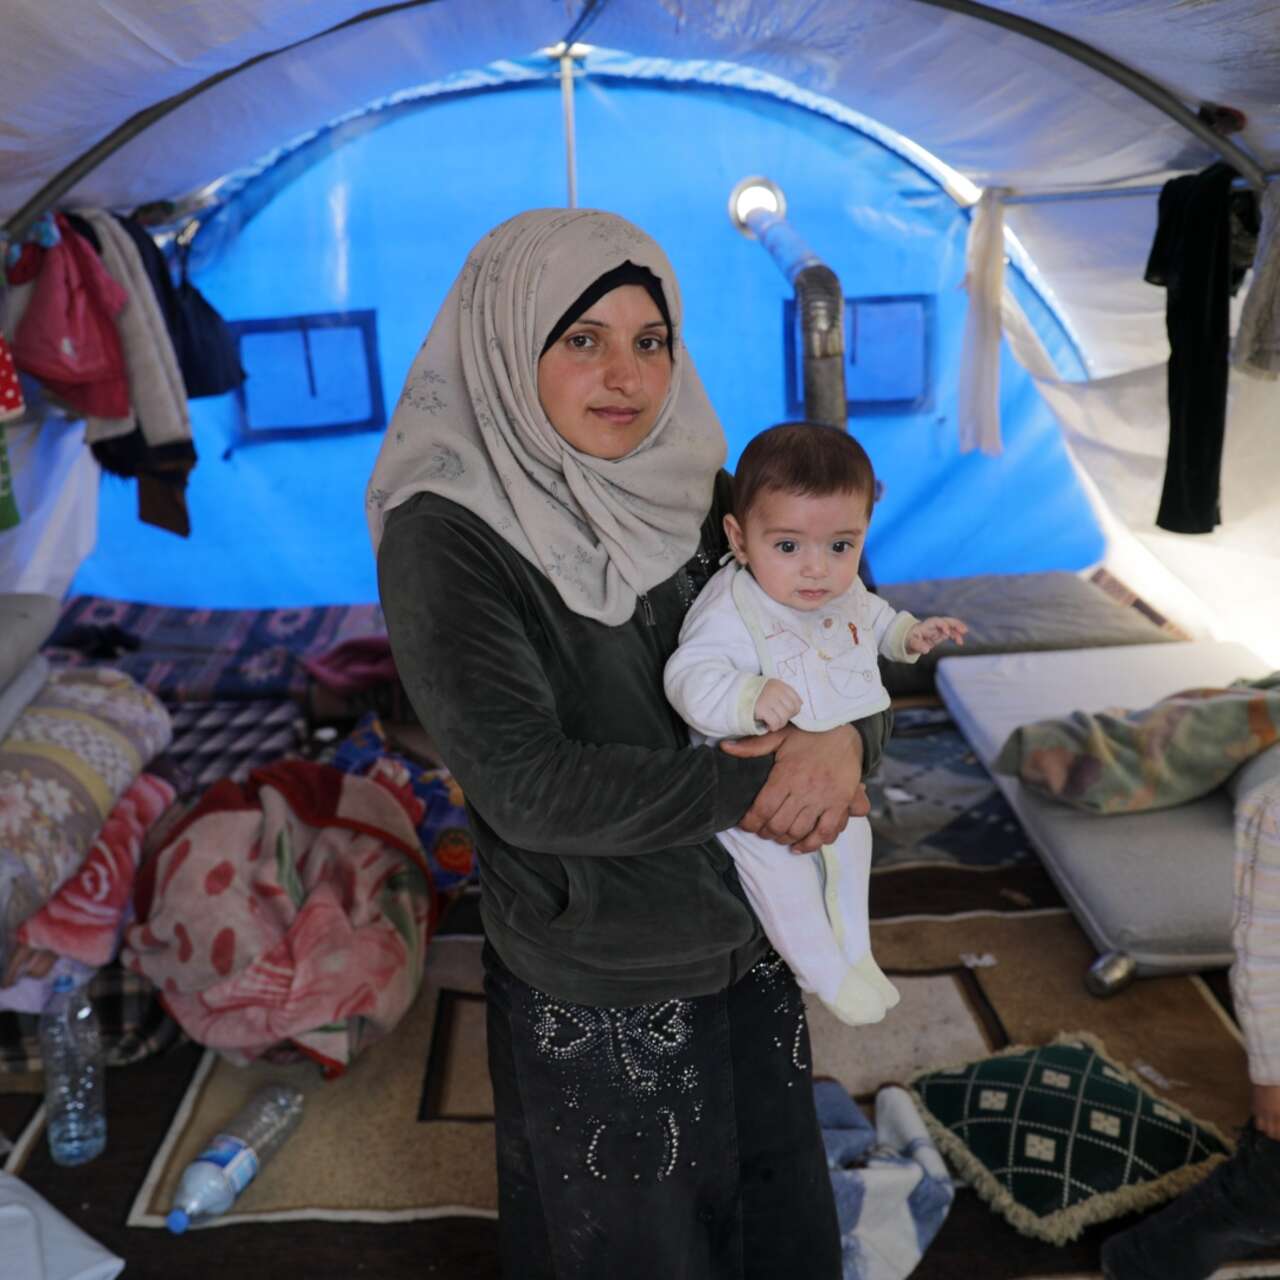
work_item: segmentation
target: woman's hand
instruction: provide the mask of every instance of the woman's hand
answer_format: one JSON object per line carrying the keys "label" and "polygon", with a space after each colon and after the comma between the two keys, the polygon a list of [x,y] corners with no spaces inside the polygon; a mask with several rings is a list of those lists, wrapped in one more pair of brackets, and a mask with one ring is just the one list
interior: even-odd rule
{"label": "woman's hand", "polygon": [[1280,1085],[1272,1085],[1252,1084],[1252,1106],[1253,1116],[1257,1129],[1273,1140],[1280,1140]]}
{"label": "woman's hand", "polygon": [[850,816],[866,816],[870,808],[862,782],[863,742],[858,732],[848,724],[821,733],[806,732],[791,726],[758,737],[721,742],[721,749],[737,757],[756,757],[776,752],[775,763],[768,780],[738,826],[775,842],[790,845],[795,853],[811,853],[832,842],[847,824]]}

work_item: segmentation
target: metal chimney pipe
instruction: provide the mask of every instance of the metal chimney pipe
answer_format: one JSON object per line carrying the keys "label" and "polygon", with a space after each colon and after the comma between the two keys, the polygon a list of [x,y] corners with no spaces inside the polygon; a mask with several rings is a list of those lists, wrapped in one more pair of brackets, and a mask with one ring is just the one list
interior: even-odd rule
{"label": "metal chimney pipe", "polygon": [[747,213],[742,220],[773,258],[795,290],[796,312],[801,329],[803,361],[803,391],[806,420],[847,429],[847,405],[844,368],[843,295],[838,277],[793,229],[783,214],[758,208]]}
{"label": "metal chimney pipe", "polygon": [[795,290],[796,315],[801,330],[803,395],[805,419],[847,430],[848,417],[844,367],[843,296],[838,278],[786,220],[786,202],[784,194],[769,178],[754,176],[740,180],[729,197],[730,220],[743,235],[761,241]]}

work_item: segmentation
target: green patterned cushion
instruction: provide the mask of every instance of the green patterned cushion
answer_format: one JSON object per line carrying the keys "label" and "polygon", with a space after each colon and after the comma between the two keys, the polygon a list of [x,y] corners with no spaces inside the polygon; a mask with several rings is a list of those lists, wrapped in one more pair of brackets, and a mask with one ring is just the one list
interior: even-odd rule
{"label": "green patterned cushion", "polygon": [[1219,1130],[1151,1093],[1139,1078],[1108,1057],[1101,1043],[1086,1033],[1065,1033],[1045,1047],[1017,1046],[957,1068],[920,1073],[910,1081],[913,1094],[940,1149],[976,1191],[1022,1233],[1060,1245],[1077,1237],[1085,1226],[1162,1202],[1197,1181],[1231,1151],[1231,1144]]}

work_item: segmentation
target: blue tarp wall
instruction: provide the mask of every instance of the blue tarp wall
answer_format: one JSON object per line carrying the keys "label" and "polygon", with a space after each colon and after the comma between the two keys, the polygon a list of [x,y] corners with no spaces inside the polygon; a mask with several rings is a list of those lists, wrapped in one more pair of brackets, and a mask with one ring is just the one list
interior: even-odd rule
{"label": "blue tarp wall", "polygon": [[[193,279],[226,318],[245,323],[246,394],[192,402],[199,461],[188,490],[193,532],[187,541],[137,522],[133,485],[105,476],[99,542],[72,590],[167,604],[230,608],[376,600],[375,571],[363,514],[363,492],[382,432],[350,425],[377,421],[377,382],[389,417],[406,371],[469,248],[493,224],[525,208],[564,203],[565,168],[559,87],[554,81],[517,79],[512,84],[400,103],[330,130],[236,185],[194,261]],[[838,119],[753,89],[590,75],[576,93],[579,205],[613,209],[646,228],[666,249],[679,275],[685,303],[685,339],[729,437],[730,467],[754,432],[789,417],[785,279],[763,249],[734,231],[725,210],[732,185],[748,174],[767,174],[785,190],[792,225],[835,270],[857,313],[850,339],[851,430],[864,442],[885,485],[866,550],[879,581],[1084,567],[1102,556],[1103,538],[1067,459],[1057,426],[1024,372],[1006,354],[1002,371],[1003,456],[960,455],[955,417],[956,382],[966,297],[962,289],[967,218],[931,177],[895,151]],[[1014,287],[1064,377],[1084,376],[1077,353],[1045,302],[1015,272]],[[374,368],[366,367],[365,338],[376,329]]]}

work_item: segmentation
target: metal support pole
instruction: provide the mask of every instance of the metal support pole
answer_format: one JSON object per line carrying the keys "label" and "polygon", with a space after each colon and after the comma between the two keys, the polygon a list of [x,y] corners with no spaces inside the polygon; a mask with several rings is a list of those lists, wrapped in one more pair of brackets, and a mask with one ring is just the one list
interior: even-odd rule
{"label": "metal support pole", "polygon": [[847,430],[848,413],[844,367],[844,300],[838,277],[792,228],[783,215],[758,208],[746,214],[742,221],[768,251],[795,290],[795,305],[802,336],[804,413],[806,420]]}
{"label": "metal support pole", "polygon": [[[1004,205],[1041,204],[1108,199],[1158,196],[1164,188],[1159,185],[1124,186],[1068,189],[1057,191],[1011,193],[1002,199]],[[1243,179],[1236,179],[1231,182],[1232,189],[1251,189],[1251,184]],[[1267,172],[1264,177],[1268,183],[1278,175]]]}
{"label": "metal support pole", "polygon": [[1166,114],[1215,151],[1253,187],[1260,190],[1265,186],[1265,176],[1259,163],[1240,147],[1215,131],[1171,93],[1144,75],[1107,54],[1071,36],[1018,15],[967,0],[916,0],[920,3],[960,14],[993,24],[1054,49],[1124,86]]}
{"label": "metal support pole", "polygon": [[574,58],[567,47],[559,59],[561,72],[561,93],[564,121],[567,188],[567,208],[577,208],[576,149],[574,106]]}

